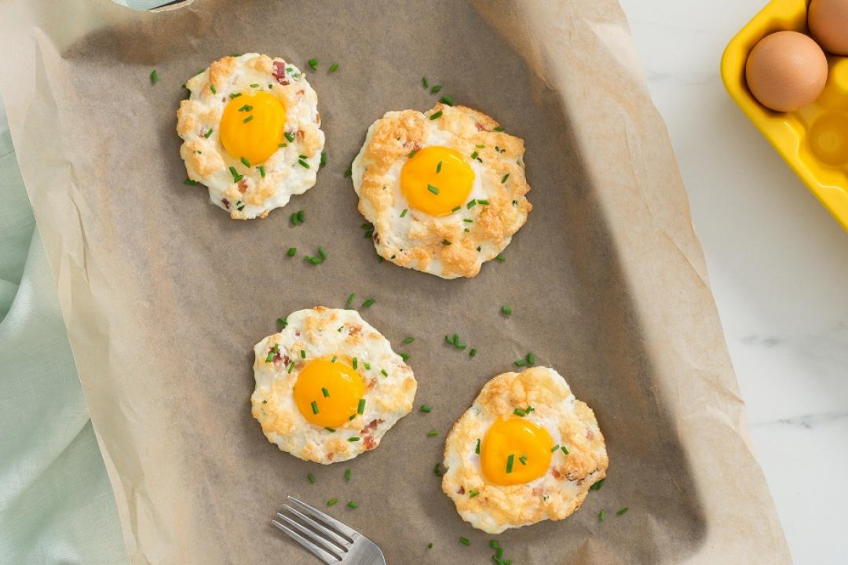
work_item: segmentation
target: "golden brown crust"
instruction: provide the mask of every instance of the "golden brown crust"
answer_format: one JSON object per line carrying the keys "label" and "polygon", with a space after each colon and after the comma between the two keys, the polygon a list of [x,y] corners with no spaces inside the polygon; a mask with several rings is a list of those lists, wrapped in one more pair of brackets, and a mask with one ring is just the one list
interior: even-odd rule
{"label": "golden brown crust", "polygon": [[[435,259],[441,263],[441,276],[452,278],[459,276],[472,277],[478,273],[482,263],[493,258],[505,248],[513,234],[523,225],[532,207],[525,197],[530,188],[526,181],[523,162],[524,144],[521,139],[494,129],[500,127],[494,119],[478,111],[466,107],[439,104],[424,114],[413,110],[388,113],[374,125],[368,141],[361,154],[362,177],[359,187],[359,210],[375,227],[375,244],[380,255],[399,265],[427,271]],[[467,212],[476,215],[473,223],[456,225],[414,211],[402,246],[391,238],[380,239],[380,235],[390,233],[392,229],[395,199],[390,172],[412,152],[425,146],[429,134],[437,130],[452,133],[453,147],[466,155],[476,154],[483,170],[482,181],[490,194],[487,205],[478,205]],[[428,119],[437,112],[443,113],[435,120]]]}
{"label": "golden brown crust", "polygon": [[[445,464],[448,468],[442,483],[443,491],[455,501],[458,512],[476,527],[492,533],[537,522],[546,519],[557,520],[565,518],[578,509],[586,497],[590,486],[604,477],[608,464],[605,443],[592,410],[584,402],[574,399],[564,379],[550,368],[534,367],[519,373],[504,373],[494,378],[485,385],[472,406],[455,423],[447,439],[445,451]],[[495,419],[512,417],[515,408],[533,407],[532,418],[538,422],[555,423],[560,443],[567,446],[569,454],[556,451],[547,475],[531,483],[508,486],[495,485],[486,481],[474,456],[477,442]],[[475,490],[479,495],[470,498],[466,493]]]}

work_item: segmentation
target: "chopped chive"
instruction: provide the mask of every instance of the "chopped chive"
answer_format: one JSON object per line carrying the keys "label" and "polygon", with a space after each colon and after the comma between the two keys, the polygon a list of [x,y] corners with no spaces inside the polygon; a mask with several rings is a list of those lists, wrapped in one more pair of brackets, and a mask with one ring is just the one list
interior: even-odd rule
{"label": "chopped chive", "polygon": [[598,515],[599,519],[599,522],[603,522],[605,519],[606,514],[605,510],[601,510]]}
{"label": "chopped chive", "polygon": [[436,430],[431,430],[427,432],[427,436],[430,437],[435,437],[439,435],[439,432]]}
{"label": "chopped chive", "polygon": [[475,490],[470,490],[469,493],[469,498],[473,498],[478,496],[479,495],[479,491]]}
{"label": "chopped chive", "polygon": [[253,106],[245,104],[237,110],[240,112],[253,110]]}
{"label": "chopped chive", "polygon": [[291,362],[288,367],[287,369],[287,373],[290,374],[293,370],[295,366],[295,362]]}
{"label": "chopped chive", "polygon": [[370,370],[371,368],[370,364],[366,362],[363,364],[366,370]]}
{"label": "chopped chive", "polygon": [[360,438],[357,436],[351,436],[353,437],[349,437],[348,440],[350,442],[356,442],[360,441]]}
{"label": "chopped chive", "polygon": [[508,316],[512,314],[512,310],[510,306],[506,305],[505,305],[501,307],[501,312],[506,315]]}
{"label": "chopped chive", "polygon": [[518,408],[516,408],[513,413],[518,416],[524,417],[525,415],[526,417],[526,411],[522,409]]}
{"label": "chopped chive", "polygon": [[406,208],[401,212],[400,217],[403,218],[407,214],[408,210]]}
{"label": "chopped chive", "polygon": [[426,413],[427,413],[431,412],[432,408],[431,406],[427,405],[423,405],[420,407],[420,411]]}
{"label": "chopped chive", "polygon": [[428,81],[426,77],[422,77],[422,81],[421,79],[422,84],[425,89],[429,87],[429,85]]}
{"label": "chopped chive", "polygon": [[447,240],[443,240],[442,243],[443,245],[448,246],[452,244],[453,243]]}
{"label": "chopped chive", "polygon": [[[472,159],[476,159],[478,156],[478,152],[475,150],[470,156]],[[480,201],[481,203],[483,202],[481,201]]]}
{"label": "chopped chive", "polygon": [[470,541],[467,538],[461,537],[460,536],[459,540],[463,545],[468,546],[470,545]]}
{"label": "chopped chive", "polygon": [[344,475],[345,481],[348,481],[348,483],[351,479],[351,470],[349,467],[347,470],[346,468]]}
{"label": "chopped chive", "polygon": [[329,73],[333,73],[334,72],[339,68],[339,64],[337,63],[333,63],[329,68]]}
{"label": "chopped chive", "polygon": [[306,358],[306,354],[305,350],[301,350],[300,353],[301,358],[305,359]]}
{"label": "chopped chive", "polygon": [[318,265],[322,263],[323,261],[321,258],[317,257],[306,256],[305,255],[304,260],[313,265]]}
{"label": "chopped chive", "polygon": [[152,85],[155,85],[158,81],[158,72],[154,69],[150,74],[150,81]]}
{"label": "chopped chive", "polygon": [[475,357],[477,353],[477,349],[473,348],[469,351],[469,356],[471,357]]}
{"label": "chopped chive", "polygon": [[277,323],[282,326],[282,328],[288,327],[287,326],[287,319],[281,317],[277,319]]}
{"label": "chopped chive", "polygon": [[338,333],[342,333],[342,332],[344,328],[344,326],[340,326],[337,330]]}
{"label": "chopped chive", "polygon": [[509,172],[502,177],[501,182],[502,184],[506,182],[510,175]]}
{"label": "chopped chive", "polygon": [[414,341],[414,337],[408,336],[410,337],[406,337],[403,341],[404,344],[410,344]]}
{"label": "chopped chive", "polygon": [[468,202],[466,206],[468,210],[469,209],[470,209],[476,205],[477,203],[476,199],[472,199],[472,200]]}
{"label": "chopped chive", "polygon": [[184,180],[184,183],[185,185],[194,186],[201,184],[197,181],[195,181],[189,178],[188,178]]}
{"label": "chopped chive", "polygon": [[297,214],[296,212],[291,214],[290,219],[292,225],[298,225],[299,223],[297,216]]}
{"label": "chopped chive", "polygon": [[438,93],[442,88],[442,85],[435,85],[431,88],[430,92],[433,94],[434,94]]}
{"label": "chopped chive", "polygon": [[210,128],[204,135],[204,137],[208,139],[212,134],[213,132],[213,128]]}
{"label": "chopped chive", "polygon": [[353,509],[354,509],[358,508],[359,504],[357,502],[351,501],[346,505],[350,508]]}
{"label": "chopped chive", "polygon": [[441,110],[433,114],[428,118],[431,120],[435,120],[441,117],[443,113]]}
{"label": "chopped chive", "polygon": [[352,366],[355,371],[358,367],[358,360],[355,356],[352,360]]}
{"label": "chopped chive", "polygon": [[408,361],[410,357],[409,354],[405,353],[400,353],[399,355],[404,361]]}
{"label": "chopped chive", "polygon": [[319,412],[316,400],[311,402],[311,407],[313,414],[318,414]]}
{"label": "chopped chive", "polygon": [[528,414],[536,409],[529,405],[525,408],[525,412]]}
{"label": "chopped chive", "polygon": [[459,345],[459,338],[458,334],[453,334],[452,338],[452,343],[455,347]]}
{"label": "chopped chive", "polygon": [[354,414],[349,417],[349,421],[351,421],[355,419],[356,415],[357,414]]}
{"label": "chopped chive", "polygon": [[439,173],[440,173],[442,166],[442,161],[440,160],[437,165],[436,170],[437,175]]}
{"label": "chopped chive", "polygon": [[234,178],[238,176],[240,176],[235,168],[236,167],[231,166],[230,165],[229,170],[231,174]]}
{"label": "chopped chive", "polygon": [[301,210],[300,210],[296,212],[296,214],[297,218],[300,223],[303,223],[305,220],[305,211]]}
{"label": "chopped chive", "polygon": [[455,348],[462,350],[463,350],[467,348],[467,344],[455,344]]}
{"label": "chopped chive", "polygon": [[359,400],[358,404],[357,413],[361,415],[364,414],[364,411],[366,403],[366,399],[363,398]]}
{"label": "chopped chive", "polygon": [[259,167],[258,165],[258,169],[262,178],[264,178],[266,174],[265,170],[264,165],[260,165]]}
{"label": "chopped chive", "polygon": [[322,247],[319,247],[318,249],[318,253],[322,260],[324,260],[327,258],[327,254],[326,250]]}
{"label": "chopped chive", "polygon": [[315,58],[308,60],[308,64],[313,70],[317,70],[318,62],[319,61]]}
{"label": "chopped chive", "polygon": [[565,455],[568,455],[569,453],[569,452],[568,448],[564,445],[560,447],[560,448]]}
{"label": "chopped chive", "polygon": [[386,370],[385,369],[381,369],[381,373],[384,377],[388,377],[389,376]]}
{"label": "chopped chive", "polygon": [[481,440],[477,438],[475,452],[476,454],[480,454],[481,444]]}
{"label": "chopped chive", "polygon": [[334,433],[336,430],[333,428],[329,427],[325,427],[324,429],[331,433]]}
{"label": "chopped chive", "polygon": [[244,122],[245,124],[253,120],[253,115],[251,115],[249,116],[243,120],[243,124]]}
{"label": "chopped chive", "polygon": [[505,129],[501,126],[498,126],[494,128],[494,131],[499,132],[503,132],[504,130]]}
{"label": "chopped chive", "polygon": [[230,95],[231,99],[233,99],[238,97],[242,95],[239,91],[238,93],[233,93]]}
{"label": "chopped chive", "polygon": [[507,459],[506,470],[506,474],[511,474],[513,470],[514,460],[514,454],[510,454]]}
{"label": "chopped chive", "polygon": [[332,363],[335,363],[337,359],[337,357],[338,356],[334,355],[331,360]]}
{"label": "chopped chive", "polygon": [[498,261],[501,262],[505,262],[506,260],[507,259],[500,254],[499,254],[494,258]]}
{"label": "chopped chive", "polygon": [[521,455],[523,456],[519,457],[519,461],[523,464],[521,465],[526,465],[528,459],[526,455]]}
{"label": "chopped chive", "polygon": [[552,453],[557,451],[560,447],[559,443],[550,450],[551,452]]}
{"label": "chopped chive", "polygon": [[322,393],[325,398],[330,396],[329,392],[326,388],[322,387]]}
{"label": "chopped chive", "polygon": [[327,501],[327,506],[332,506],[336,504],[337,504],[338,500],[337,498],[332,498]]}
{"label": "chopped chive", "polygon": [[519,367],[522,367],[526,365],[527,363],[527,361],[526,360],[522,358],[515,361],[514,364]]}
{"label": "chopped chive", "polygon": [[310,167],[310,165],[304,160],[303,159],[299,159],[298,162],[301,166],[307,169],[311,168]]}
{"label": "chopped chive", "polygon": [[526,358],[528,365],[532,365],[535,364],[535,357],[533,353],[528,353],[526,356]]}
{"label": "chopped chive", "polygon": [[605,479],[601,479],[595,483],[590,487],[590,490],[594,490],[596,491],[601,489],[605,481]]}
{"label": "chopped chive", "polygon": [[450,211],[454,212],[459,211],[461,208],[461,206],[457,206],[455,207]]}
{"label": "chopped chive", "polygon": [[362,303],[361,307],[363,308],[367,308],[373,305],[376,301],[372,298],[368,298]]}
{"label": "chopped chive", "polygon": [[624,507],[619,510],[618,510],[616,514],[619,516],[620,516],[628,512],[629,510],[629,508],[628,507]]}
{"label": "chopped chive", "polygon": [[489,544],[492,549],[499,549],[500,547],[499,543],[496,539],[492,539]]}
{"label": "chopped chive", "polygon": [[247,167],[251,167],[251,163],[244,157],[241,157],[241,162]]}
{"label": "chopped chive", "polygon": [[215,85],[210,85],[210,91],[214,94],[218,93],[217,92]]}
{"label": "chopped chive", "polygon": [[453,106],[454,104],[454,99],[448,95],[444,95],[440,98],[439,102],[440,102],[449,106]]}
{"label": "chopped chive", "polygon": [[428,191],[429,191],[435,195],[438,195],[439,193],[439,189],[436,187],[432,185],[428,184],[427,187]]}
{"label": "chopped chive", "polygon": [[287,144],[285,143],[279,143],[278,146],[278,148],[283,148],[287,147]]}
{"label": "chopped chive", "polygon": [[427,546],[429,550],[430,549],[433,547],[433,543],[431,541],[430,544],[429,542]]}
{"label": "chopped chive", "polygon": [[307,473],[307,478],[310,484],[315,484],[316,480],[315,476],[313,474],[309,473],[308,475]]}
{"label": "chopped chive", "polygon": [[290,132],[286,131],[285,133],[284,131],[284,136],[289,143],[294,142],[295,137],[293,136],[295,135]]}
{"label": "chopped chive", "polygon": [[489,200],[486,200],[478,199],[477,202],[482,205],[489,205]]}
{"label": "chopped chive", "polygon": [[319,168],[323,168],[326,164],[327,160],[325,151],[323,151],[322,150],[319,164]]}
{"label": "chopped chive", "polygon": [[440,463],[436,463],[433,470],[434,474],[438,477],[442,477],[444,473],[441,469],[441,467]]}

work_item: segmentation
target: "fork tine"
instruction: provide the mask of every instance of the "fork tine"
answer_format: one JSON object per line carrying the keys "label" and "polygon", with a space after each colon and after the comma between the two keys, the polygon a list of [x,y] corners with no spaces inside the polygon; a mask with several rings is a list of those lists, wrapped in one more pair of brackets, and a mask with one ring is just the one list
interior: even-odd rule
{"label": "fork tine", "polygon": [[287,496],[288,500],[294,503],[319,521],[336,529],[338,532],[347,537],[352,541],[354,540],[354,536],[359,536],[358,532],[350,528],[337,520],[299,500],[291,496]]}
{"label": "fork tine", "polygon": [[347,551],[351,543],[351,542],[328,528],[302,513],[295,508],[284,504],[284,508],[317,530],[321,532],[346,551]]}
{"label": "fork tine", "polygon": [[285,533],[295,541],[308,550],[328,565],[332,565],[340,562],[340,559],[320,548],[296,532],[276,520],[272,520],[271,523],[276,527]]}
{"label": "fork tine", "polygon": [[[313,531],[307,528],[298,522],[279,512],[278,511],[277,516],[291,526],[292,526],[313,542],[318,542],[330,552],[338,555],[340,560],[342,557],[337,554],[347,552],[347,547],[344,545],[341,549],[337,546],[328,541]],[[307,523],[312,521],[307,519]]]}

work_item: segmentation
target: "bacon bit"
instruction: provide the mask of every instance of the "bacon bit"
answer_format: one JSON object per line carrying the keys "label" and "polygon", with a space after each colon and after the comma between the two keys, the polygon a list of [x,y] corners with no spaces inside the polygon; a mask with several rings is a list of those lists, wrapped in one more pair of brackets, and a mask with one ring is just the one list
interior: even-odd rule
{"label": "bacon bit", "polygon": [[563,476],[561,471],[559,467],[553,467],[551,472],[555,479],[559,479]]}
{"label": "bacon bit", "polygon": [[465,494],[465,490],[464,486],[460,486],[457,492],[457,493],[461,495]]}
{"label": "bacon bit", "polygon": [[282,354],[278,351],[273,359],[274,364],[279,365],[286,367],[290,364],[290,358],[287,356]]}
{"label": "bacon bit", "polygon": [[364,437],[364,444],[367,450],[371,450],[375,448],[377,445],[376,441],[372,436],[368,435]]}
{"label": "bacon bit", "polygon": [[299,330],[296,330],[295,332],[295,336],[298,337],[300,337],[301,334]]}
{"label": "bacon bit", "polygon": [[588,429],[586,433],[586,437],[590,440],[592,440],[594,437],[594,432],[590,429]]}
{"label": "bacon bit", "polygon": [[247,186],[246,182],[243,178],[238,184],[238,188],[241,193],[245,194],[247,190]]}
{"label": "bacon bit", "polygon": [[225,198],[221,201],[227,210],[231,209],[230,208],[230,202]]}
{"label": "bacon bit", "polygon": [[273,68],[272,74],[280,85],[286,86],[290,84],[290,83],[286,75],[285,63],[280,61],[274,61],[272,66]]}
{"label": "bacon bit", "polygon": [[316,124],[320,126],[321,122],[321,120],[320,113],[316,112]]}
{"label": "bacon bit", "polygon": [[328,460],[332,461],[334,456],[334,452],[329,452],[327,455]]}
{"label": "bacon bit", "polygon": [[382,424],[384,421],[381,419],[375,419],[370,422],[367,426],[367,428],[374,430],[376,429],[378,425]]}
{"label": "bacon bit", "polygon": [[478,122],[477,121],[476,126],[477,130],[480,131],[490,131],[486,129],[484,125]]}
{"label": "bacon bit", "polygon": [[537,486],[538,487],[533,488],[532,493],[535,496],[541,496],[543,493],[544,492],[542,488]]}
{"label": "bacon bit", "polygon": [[373,389],[377,382],[377,380],[376,378],[372,378],[369,382],[367,386],[368,390],[369,390]]}

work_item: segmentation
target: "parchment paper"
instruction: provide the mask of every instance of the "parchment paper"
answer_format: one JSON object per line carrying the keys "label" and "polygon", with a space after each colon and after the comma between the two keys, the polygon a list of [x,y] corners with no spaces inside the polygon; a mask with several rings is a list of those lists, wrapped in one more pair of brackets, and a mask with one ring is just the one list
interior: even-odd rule
{"label": "parchment paper", "polygon": [[[558,368],[578,396],[594,408],[608,443],[610,463],[606,485],[565,522],[547,522],[497,536],[516,564],[700,563],[786,563],[790,560],[778,519],[746,437],[745,416],[666,130],[648,97],[624,17],[614,0],[460,2],[199,0],[187,7],[159,13],[134,13],[103,0],[7,0],[2,6],[2,87],[20,163],[56,280],[88,406],[109,468],[132,563],[314,563],[314,559],[268,524],[287,494],[321,506],[332,496],[361,503],[355,512],[340,505],[330,511],[380,544],[389,562],[488,563],[489,537],[463,523],[431,470],[441,458],[445,434],[487,380],[532,350],[539,363]],[[438,99],[420,87],[422,75],[461,103],[488,112],[527,143],[526,165],[534,211],[505,254],[506,262],[487,264],[476,279],[448,281],[376,261],[372,243],[362,237],[354,192],[343,172],[360,146],[368,125],[388,110],[429,108]],[[420,385],[416,401],[434,406],[431,414],[412,413],[387,434],[379,448],[348,463],[326,467],[297,460],[268,443],[250,414],[252,345],[276,329],[275,318],[317,304],[340,307],[351,292],[377,301],[362,314],[410,358]],[[205,188],[185,186],[174,122],[184,80],[222,55],[249,50],[281,56],[307,70],[306,59],[317,57],[321,67],[308,75],[318,93],[329,158],[316,187],[264,221],[236,222],[208,202]],[[330,258],[318,268],[283,256],[289,246],[312,252],[321,244]],[[445,333],[457,333],[480,352],[474,359],[444,344]],[[308,221],[297,228],[287,223],[290,211],[304,208]],[[509,320],[497,315],[502,303],[515,309]],[[161,80],[151,87],[148,74],[155,68]],[[438,439],[425,437],[431,427],[443,432]],[[417,337],[413,345],[399,346],[406,335]]]}

